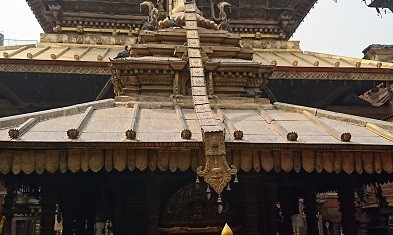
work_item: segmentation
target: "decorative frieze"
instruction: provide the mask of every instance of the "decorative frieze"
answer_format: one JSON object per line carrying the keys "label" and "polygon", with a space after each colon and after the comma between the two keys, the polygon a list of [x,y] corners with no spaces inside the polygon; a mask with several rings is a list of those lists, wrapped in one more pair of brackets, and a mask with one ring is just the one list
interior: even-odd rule
{"label": "decorative frieze", "polygon": [[[198,166],[206,164],[205,154],[201,152],[202,148],[181,148],[177,150],[159,149],[146,149],[142,150],[137,148],[123,149],[78,149],[64,150],[20,150],[4,149],[0,151],[0,174],[18,174],[22,172],[26,174],[36,173],[41,174],[45,172],[53,173],[60,172],[65,173],[69,171],[71,173],[92,171],[97,172],[104,169],[109,172],[115,170],[119,172],[136,170],[143,171],[147,170],[174,171],[185,171],[189,169],[196,171]],[[348,151],[344,153],[340,150],[300,149],[276,149],[268,148],[248,149],[226,149],[226,160],[233,166],[246,172],[278,172],[285,173],[305,171],[309,173],[332,174],[361,174],[365,172],[369,174],[393,173],[393,166],[392,151]],[[217,155],[208,155],[214,160]]]}

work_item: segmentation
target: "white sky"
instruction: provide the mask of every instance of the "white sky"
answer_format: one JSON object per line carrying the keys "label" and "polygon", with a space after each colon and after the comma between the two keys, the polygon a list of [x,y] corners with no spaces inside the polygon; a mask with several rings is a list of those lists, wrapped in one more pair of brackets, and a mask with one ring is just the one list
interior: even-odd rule
{"label": "white sky", "polygon": [[[332,0],[319,0],[292,37],[291,40],[299,40],[301,49],[311,51],[361,58],[363,55],[362,50],[371,44],[393,44],[393,14],[389,12],[381,17],[377,15],[376,9],[367,7],[361,0],[338,0],[338,4]],[[33,40],[39,40],[39,36],[43,31],[31,11],[25,0],[0,0],[0,32],[4,34],[6,39]]]}

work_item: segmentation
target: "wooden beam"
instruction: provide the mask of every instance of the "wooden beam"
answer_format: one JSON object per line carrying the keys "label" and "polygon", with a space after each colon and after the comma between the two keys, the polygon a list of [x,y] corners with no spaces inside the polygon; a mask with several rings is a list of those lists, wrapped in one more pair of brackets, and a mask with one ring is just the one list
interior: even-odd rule
{"label": "wooden beam", "polygon": [[328,133],[335,138],[343,142],[350,142],[351,136],[352,135],[348,132],[340,133],[336,130],[319,119],[315,116],[309,112],[304,110],[303,113],[307,118],[317,126],[319,127]]}
{"label": "wooden beam", "polygon": [[272,125],[273,129],[279,134],[283,137],[290,141],[296,141],[298,137],[298,134],[295,132],[290,132],[283,127],[273,118],[264,110],[260,107],[259,106],[256,110],[256,111],[268,124]]}
{"label": "wooden beam", "polygon": [[139,104],[134,104],[133,110],[131,115],[131,119],[128,130],[126,130],[125,135],[126,133],[126,138],[130,140],[135,140],[136,138],[136,132],[135,130],[136,126],[137,118],[139,114],[140,108],[139,109]]}
{"label": "wooden beam", "polygon": [[67,132],[68,138],[73,139],[77,139],[80,133],[83,129],[87,122],[91,116],[94,110],[94,108],[95,107],[91,106],[87,108],[83,115],[79,120],[76,125],[75,128],[69,129]]}

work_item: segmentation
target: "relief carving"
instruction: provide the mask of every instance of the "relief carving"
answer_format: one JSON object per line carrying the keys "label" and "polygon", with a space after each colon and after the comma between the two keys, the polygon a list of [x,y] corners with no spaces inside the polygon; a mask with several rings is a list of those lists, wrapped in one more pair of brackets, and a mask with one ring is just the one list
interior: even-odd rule
{"label": "relief carving", "polygon": [[204,133],[205,155],[205,163],[204,170],[202,166],[197,167],[197,174],[202,177],[204,177],[205,182],[209,184],[212,189],[219,194],[223,191],[224,187],[231,181],[232,175],[235,175],[237,172],[237,168],[233,165],[229,166],[227,163],[226,158],[225,142],[223,132],[210,132],[208,133]]}

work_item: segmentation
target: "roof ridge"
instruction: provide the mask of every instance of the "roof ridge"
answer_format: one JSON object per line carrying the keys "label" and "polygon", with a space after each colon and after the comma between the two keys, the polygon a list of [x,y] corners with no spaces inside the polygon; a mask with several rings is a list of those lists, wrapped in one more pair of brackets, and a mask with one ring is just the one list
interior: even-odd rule
{"label": "roof ridge", "polygon": [[114,105],[114,99],[104,99],[106,100],[95,101],[79,104],[58,108],[41,111],[31,113],[21,114],[19,115],[0,118],[0,128],[6,128],[16,126],[21,124],[31,118],[35,118],[38,121],[54,118],[62,116],[75,114],[80,113],[86,110],[87,108],[92,106],[96,109],[102,108],[113,107]]}
{"label": "roof ridge", "polygon": [[286,103],[276,102],[273,105],[279,110],[289,111],[298,113],[302,113],[303,111],[307,111],[314,115],[318,117],[322,117],[336,120],[359,125],[366,127],[368,123],[369,124],[374,124],[389,131],[393,131],[393,123],[376,119],[369,118],[348,114],[330,111],[322,109],[290,104]]}

